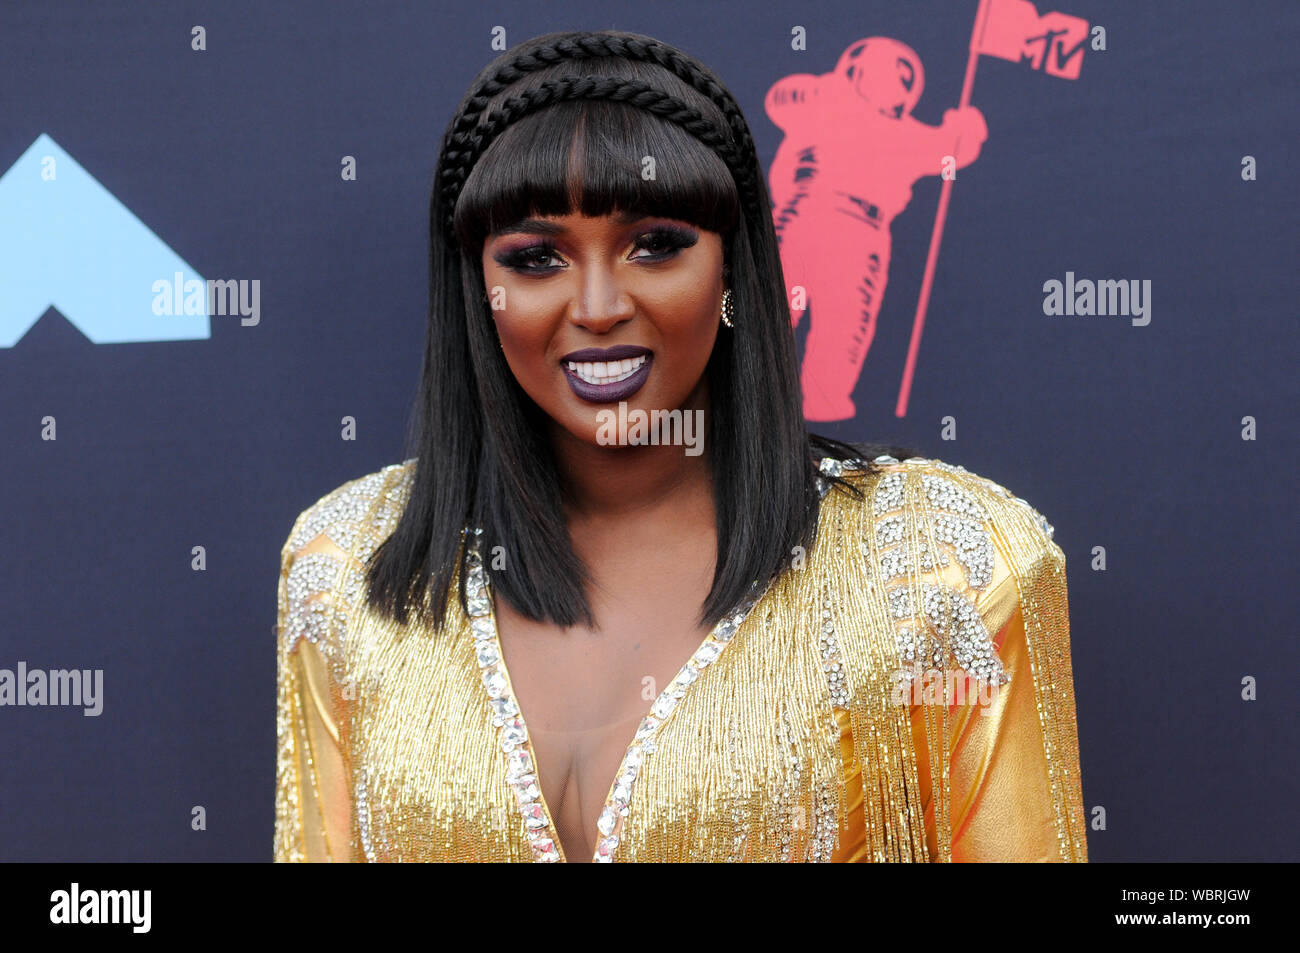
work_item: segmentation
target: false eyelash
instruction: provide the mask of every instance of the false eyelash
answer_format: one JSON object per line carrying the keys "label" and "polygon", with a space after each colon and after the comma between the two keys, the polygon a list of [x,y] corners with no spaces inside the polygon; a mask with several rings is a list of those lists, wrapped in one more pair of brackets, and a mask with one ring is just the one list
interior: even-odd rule
{"label": "false eyelash", "polygon": [[[647,250],[659,246],[663,251],[651,256],[651,260],[665,260],[677,251],[694,245],[698,240],[698,236],[689,230],[672,226],[658,226],[638,235],[635,247]],[[533,267],[534,261],[557,255],[557,246],[548,239],[542,239],[530,246],[508,253],[497,258],[499,263],[520,272],[543,272],[551,270],[551,266]]]}

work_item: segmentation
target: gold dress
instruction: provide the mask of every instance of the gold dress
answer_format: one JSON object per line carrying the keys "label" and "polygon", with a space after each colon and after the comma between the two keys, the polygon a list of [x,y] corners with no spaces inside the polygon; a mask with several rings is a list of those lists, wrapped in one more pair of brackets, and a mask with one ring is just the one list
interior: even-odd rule
{"label": "gold dress", "polygon": [[[791,567],[720,622],[652,704],[627,749],[599,816],[596,861],[1087,861],[1070,650],[1065,558],[1043,516],[995,482],[939,460],[881,458],[874,474],[854,461],[822,460],[822,474],[840,473],[864,493],[861,500],[823,482],[817,534],[809,551],[793,553]],[[300,514],[283,549],[278,598],[278,745],[274,859],[278,861],[563,861],[563,850],[539,785],[528,730],[514,696],[496,633],[491,592],[473,531],[467,531],[469,616],[451,593],[452,624],[439,635],[425,622],[402,627],[363,606],[363,562],[394,528],[414,472],[414,458],[346,483]]]}

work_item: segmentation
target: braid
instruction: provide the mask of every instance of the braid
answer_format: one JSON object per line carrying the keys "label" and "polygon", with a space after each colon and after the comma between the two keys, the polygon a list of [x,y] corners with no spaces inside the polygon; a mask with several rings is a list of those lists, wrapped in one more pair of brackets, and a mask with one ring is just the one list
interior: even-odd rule
{"label": "braid", "polygon": [[604,99],[630,103],[676,123],[714,150],[730,168],[747,204],[753,207],[757,204],[752,171],[734,147],[709,119],[681,100],[643,82],[591,76],[575,76],[547,81],[520,96],[510,97],[478,127],[456,139],[455,163],[442,185],[447,207],[452,207],[470,169],[500,132],[526,114],[557,102],[573,99]]}
{"label": "braid", "polygon": [[[445,224],[450,231],[455,202],[475,163],[495,138],[506,127],[527,113],[554,103],[572,99],[608,99],[642,107],[677,124],[714,150],[730,169],[744,200],[756,214],[760,203],[757,182],[761,182],[752,135],[738,105],[728,91],[682,53],[658,41],[597,33],[577,33],[561,37],[550,44],[521,52],[484,79],[467,95],[463,107],[444,137],[439,188],[445,211]],[[486,121],[482,117],[492,99],[529,73],[567,61],[614,57],[656,64],[670,71],[718,106],[737,143],[733,145],[711,120],[680,100],[642,82],[591,76],[564,77],[544,83],[537,89],[507,100]]]}

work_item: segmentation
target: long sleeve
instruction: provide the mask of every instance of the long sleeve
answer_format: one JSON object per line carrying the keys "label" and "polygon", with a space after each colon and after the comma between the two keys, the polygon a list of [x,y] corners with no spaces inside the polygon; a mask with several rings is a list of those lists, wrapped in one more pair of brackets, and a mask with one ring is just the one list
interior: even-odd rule
{"label": "long sleeve", "polygon": [[834,711],[839,730],[847,817],[836,861],[887,860],[953,862],[1024,861],[1085,862],[1087,853],[1070,646],[1069,611],[1063,551],[1052,540],[1054,528],[1027,502],[987,478],[939,460],[878,458],[882,473],[859,484],[870,491],[859,504],[839,510],[861,549],[863,573],[846,572],[847,602],[864,622],[857,628],[826,616],[851,680]]}
{"label": "long sleeve", "polygon": [[952,862],[1086,862],[1087,856],[1070,649],[1070,635],[1063,553],[1038,526],[1023,510],[999,508],[989,499],[995,556],[992,583],[980,593],[967,592],[991,638],[993,652],[1008,680],[980,697],[974,679],[964,681],[968,691],[963,702],[949,704],[946,733],[948,756],[948,851],[941,851],[929,759],[934,748],[927,741],[926,717],[938,720],[933,706],[918,705],[911,711],[914,743],[918,756],[929,854],[935,860],[947,853]]}
{"label": "long sleeve", "polygon": [[274,860],[278,862],[346,861],[352,859],[352,802],[348,784],[349,769],[339,737],[338,714],[343,698],[328,665],[329,643],[334,598],[332,585],[345,554],[323,535],[295,551],[291,545],[298,527],[282,552],[277,615],[277,766]]}

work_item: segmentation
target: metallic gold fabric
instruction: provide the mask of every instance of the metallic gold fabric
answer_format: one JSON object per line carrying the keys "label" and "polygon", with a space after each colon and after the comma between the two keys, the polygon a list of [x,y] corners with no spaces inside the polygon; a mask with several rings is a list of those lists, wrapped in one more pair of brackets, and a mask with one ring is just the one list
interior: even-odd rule
{"label": "metallic gold fabric", "polygon": [[[717,659],[697,674],[659,730],[629,797],[614,861],[1087,861],[1063,558],[1042,515],[995,483],[938,460],[908,461],[870,471],[847,464],[843,474],[864,492],[862,501],[834,489],[823,497],[816,542],[758,600]],[[274,857],[276,861],[530,861],[537,858],[537,830],[530,841],[481,673],[485,630],[475,633],[454,596],[446,605],[454,624],[439,636],[426,625],[398,626],[363,607],[361,564],[394,527],[415,469],[412,459],[343,485],[300,514],[282,551],[278,621],[278,752]],[[935,660],[969,687],[1006,678],[987,705],[949,697],[956,682],[929,674],[899,703],[899,674],[912,656]]]}

